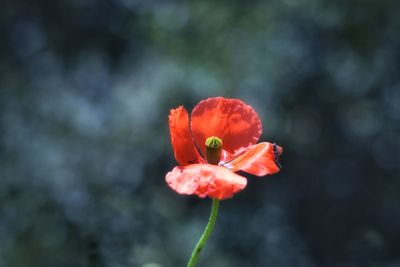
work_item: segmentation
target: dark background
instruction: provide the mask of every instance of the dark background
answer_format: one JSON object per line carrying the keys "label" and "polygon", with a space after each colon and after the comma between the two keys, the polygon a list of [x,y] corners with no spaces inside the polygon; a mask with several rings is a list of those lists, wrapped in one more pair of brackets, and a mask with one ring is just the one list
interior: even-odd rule
{"label": "dark background", "polygon": [[320,0],[220,1],[78,0],[7,1],[2,0],[0,13],[0,266],[22,267],[29,266],[141,266],[183,266],[207,221],[211,200],[177,195],[165,183],[165,174],[176,165],[170,144],[167,117],[170,109],[183,104],[189,111],[202,99],[213,96],[239,98],[255,107],[263,122],[263,141],[277,142],[285,149],[281,159],[283,170],[276,175],[263,178],[249,177],[248,188],[231,199],[222,202],[216,228],[201,257],[199,266],[233,266],[304,267],[335,266],[400,267],[400,1],[368,0],[326,1]]}

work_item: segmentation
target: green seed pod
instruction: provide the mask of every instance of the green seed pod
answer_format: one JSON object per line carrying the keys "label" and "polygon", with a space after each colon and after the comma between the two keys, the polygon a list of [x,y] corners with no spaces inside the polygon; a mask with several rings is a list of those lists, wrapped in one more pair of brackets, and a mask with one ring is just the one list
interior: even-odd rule
{"label": "green seed pod", "polygon": [[206,149],[206,159],[209,164],[211,164],[218,165],[218,164],[220,160],[222,146],[223,144],[222,139],[219,138],[214,136],[212,136],[207,138],[205,143]]}

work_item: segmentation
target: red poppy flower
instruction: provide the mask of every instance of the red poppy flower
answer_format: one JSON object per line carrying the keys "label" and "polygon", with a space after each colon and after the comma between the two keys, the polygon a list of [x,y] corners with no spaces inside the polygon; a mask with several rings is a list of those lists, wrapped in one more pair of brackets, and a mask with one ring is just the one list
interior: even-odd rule
{"label": "red poppy flower", "polygon": [[[235,173],[237,171],[242,171],[259,176],[273,174],[279,171],[278,157],[283,152],[281,147],[267,142],[257,143],[262,131],[261,121],[253,108],[238,99],[229,99],[221,97],[216,97],[203,100],[195,106],[192,112],[190,123],[188,112],[181,106],[170,111],[169,119],[170,135],[175,157],[180,166],[176,167],[166,175],[166,181],[171,188],[180,194],[195,194],[202,198],[207,196],[218,199],[225,199],[244,189],[247,183],[247,179]],[[217,152],[217,162],[211,162],[205,142],[216,142],[222,146]]]}

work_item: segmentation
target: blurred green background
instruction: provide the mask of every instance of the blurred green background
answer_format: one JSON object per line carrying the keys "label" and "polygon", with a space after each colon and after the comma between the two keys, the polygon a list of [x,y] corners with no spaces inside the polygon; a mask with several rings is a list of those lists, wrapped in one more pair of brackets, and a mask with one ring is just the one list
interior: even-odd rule
{"label": "blurred green background", "polygon": [[318,0],[220,1],[85,0],[40,0],[36,1],[2,0],[0,13],[0,267],[97,266],[183,266],[207,221],[211,200],[177,195],[165,184],[164,175],[176,165],[170,144],[167,117],[170,109],[183,104],[189,111],[202,99],[213,96],[239,98],[255,108],[264,123],[262,140],[279,143],[285,149],[280,162],[284,166],[279,174],[263,178],[249,177],[248,188],[231,199],[222,202],[216,228],[200,259],[199,266],[332,267],[336,266],[393,267],[400,265],[400,1],[367,0],[329,1]]}

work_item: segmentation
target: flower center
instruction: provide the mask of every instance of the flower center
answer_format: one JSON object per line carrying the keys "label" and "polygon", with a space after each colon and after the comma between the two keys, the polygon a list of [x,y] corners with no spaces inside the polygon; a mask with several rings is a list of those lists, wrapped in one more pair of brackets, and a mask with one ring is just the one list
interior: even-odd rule
{"label": "flower center", "polygon": [[222,146],[223,144],[222,139],[219,138],[214,136],[210,136],[212,137],[208,137],[205,142],[206,150],[206,159],[209,164],[211,164],[218,165],[218,164],[220,160]]}

